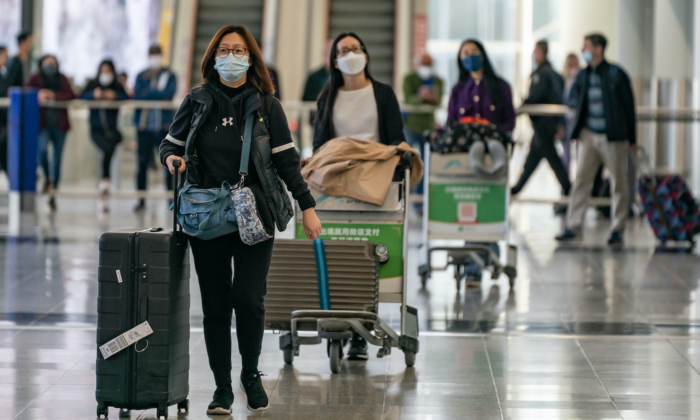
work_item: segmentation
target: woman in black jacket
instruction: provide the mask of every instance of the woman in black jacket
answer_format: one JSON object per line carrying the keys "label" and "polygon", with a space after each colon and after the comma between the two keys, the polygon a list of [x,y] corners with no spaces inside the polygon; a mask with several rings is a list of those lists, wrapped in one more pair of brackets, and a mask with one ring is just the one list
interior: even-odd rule
{"label": "woman in black jacket", "polygon": [[[90,112],[91,137],[93,141],[103,153],[101,177],[99,188],[101,193],[104,197],[109,193],[110,179],[110,169],[112,158],[117,146],[122,141],[122,136],[117,128],[118,114],[119,110],[115,108],[108,109],[102,108],[93,108]],[[114,63],[110,60],[105,60],[100,63],[96,77],[87,84],[80,96],[81,99],[92,100],[128,100],[128,95],[124,87],[117,79]],[[103,210],[108,212],[108,207],[103,202]]]}
{"label": "woman in black jacket", "polygon": [[[183,102],[160,148],[161,162],[174,174],[173,161],[180,161],[179,172],[185,171],[185,160],[180,156],[187,156],[188,180],[201,188],[219,188],[225,180],[231,185],[237,184],[241,177],[239,173],[245,116],[259,111],[261,118],[254,118],[253,135],[249,172],[244,181],[256,193],[256,202],[261,219],[272,218],[282,230],[292,215],[288,200],[275,190],[277,173],[299,203],[303,213],[303,224],[308,238],[315,239],[320,235],[321,225],[314,211],[315,203],[300,172],[300,158],[293,144],[287,121],[280,103],[272,97],[274,89],[257,44],[247,29],[241,26],[230,25],[219,30],[210,43],[202,61],[203,86],[194,88]],[[211,414],[230,414],[233,401],[231,373],[231,318],[235,308],[238,345],[242,360],[240,382],[246,393],[248,408],[253,411],[264,411],[269,407],[268,398],[262,385],[258,364],[264,329],[266,278],[270,263],[273,244],[272,239],[251,246],[242,242],[238,231],[209,240],[189,237],[202,296],[204,333],[207,351],[217,388],[207,412]],[[277,195],[277,200],[268,201],[264,198]],[[235,276],[232,281],[231,261],[232,257]]]}
{"label": "woman in black jacket", "polygon": [[348,32],[339,34],[332,44],[330,55],[331,66],[329,80],[319,97],[315,123],[313,145],[314,151],[333,138],[345,136],[361,140],[376,141],[388,145],[395,145],[405,141],[402,116],[397,98],[391,86],[376,81],[372,78],[369,68],[370,56],[364,43],[355,33]]}

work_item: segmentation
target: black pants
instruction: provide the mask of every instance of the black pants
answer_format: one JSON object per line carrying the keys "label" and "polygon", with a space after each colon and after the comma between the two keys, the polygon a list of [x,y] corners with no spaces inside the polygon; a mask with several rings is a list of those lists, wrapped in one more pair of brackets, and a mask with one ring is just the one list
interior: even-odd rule
{"label": "black pants", "polygon": [[[231,383],[231,325],[233,309],[236,313],[236,332],[244,371],[256,371],[264,332],[264,297],[266,293],[266,279],[271,259],[273,244],[273,239],[251,246],[245,244],[241,241],[238,231],[212,240],[205,240],[189,237],[201,291],[204,318],[203,323],[205,340],[210,366],[213,372],[217,386]],[[231,263],[232,257],[234,269],[233,282]]]}
{"label": "black pants", "polygon": [[112,130],[106,130],[102,128],[91,128],[91,136],[93,141],[103,154],[102,165],[102,178],[110,178],[110,170],[112,158],[116,149],[117,145],[121,142],[122,138],[121,134],[116,129]]}
{"label": "black pants", "polygon": [[[147,175],[149,167],[153,161],[154,150],[158,150],[161,142],[169,132],[168,131],[138,131],[137,135],[138,155],[137,190],[147,190]],[[172,183],[172,177],[166,169],[166,175],[165,176],[167,188],[170,190],[173,188]]]}
{"label": "black pants", "polygon": [[568,195],[571,187],[567,171],[561,159],[557,153],[554,143],[554,139],[556,131],[556,127],[536,128],[530,150],[525,162],[523,171],[517,184],[513,189],[513,193],[518,193],[525,185],[530,177],[537,167],[542,158],[546,159],[553,170],[562,188],[564,195]]}

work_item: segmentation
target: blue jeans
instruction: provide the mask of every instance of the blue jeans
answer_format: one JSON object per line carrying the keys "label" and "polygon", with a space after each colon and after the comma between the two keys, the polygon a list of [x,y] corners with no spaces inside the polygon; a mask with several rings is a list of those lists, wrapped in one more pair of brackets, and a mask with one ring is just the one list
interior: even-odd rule
{"label": "blue jeans", "polygon": [[[56,188],[58,187],[60,175],[61,160],[66,134],[56,127],[49,127],[41,130],[39,134],[39,156],[42,169],[47,180],[51,180]],[[48,148],[49,142],[53,143],[53,160],[50,167],[48,153]]]}
{"label": "blue jeans", "polygon": [[[420,156],[423,158],[425,139],[422,133],[416,133],[412,131],[407,128],[404,128],[404,133],[408,144],[418,150]],[[416,187],[415,186],[414,192],[418,194],[423,194],[423,182],[421,179],[421,183]]]}

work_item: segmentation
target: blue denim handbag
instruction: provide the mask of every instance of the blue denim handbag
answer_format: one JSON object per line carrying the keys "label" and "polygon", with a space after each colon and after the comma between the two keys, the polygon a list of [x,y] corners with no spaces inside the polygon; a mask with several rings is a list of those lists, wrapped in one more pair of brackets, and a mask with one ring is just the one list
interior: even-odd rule
{"label": "blue denim handbag", "polygon": [[178,210],[178,220],[184,232],[188,235],[207,240],[222,236],[239,230],[243,243],[250,245],[272,238],[266,232],[258,214],[257,207],[253,193],[248,187],[243,187],[245,176],[248,172],[248,165],[250,153],[253,121],[253,113],[246,117],[244,133],[243,147],[239,172],[241,176],[240,182],[232,188],[225,180],[220,188],[208,189],[196,188],[188,182],[184,185],[179,195]]}

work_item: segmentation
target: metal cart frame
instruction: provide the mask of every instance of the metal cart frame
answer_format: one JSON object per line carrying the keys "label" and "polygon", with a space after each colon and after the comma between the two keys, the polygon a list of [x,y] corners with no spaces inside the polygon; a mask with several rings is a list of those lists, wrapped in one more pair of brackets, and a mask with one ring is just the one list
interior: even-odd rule
{"label": "metal cart frame", "polygon": [[[453,162],[457,168],[442,172],[435,170],[429,143],[425,143],[424,151],[423,223],[422,242],[424,257],[423,264],[419,265],[419,274],[424,288],[433,271],[444,271],[450,266],[454,266],[456,283],[459,290],[461,280],[465,275],[465,266],[475,264],[483,270],[489,270],[492,278],[498,278],[502,272],[508,276],[510,288],[514,286],[517,273],[516,265],[517,255],[517,248],[509,243],[510,226],[509,221],[510,192],[508,186],[508,167],[506,162],[506,170],[503,176],[492,179],[478,178],[468,165],[468,154],[464,153],[447,155],[456,158]],[[438,181],[456,183],[493,185],[505,185],[504,228],[498,232],[481,232],[466,230],[462,233],[456,231],[448,235],[433,231],[429,217],[430,199],[430,187],[431,181]],[[487,242],[506,241],[506,248],[505,265],[499,256],[489,246],[480,244],[466,244],[462,246],[448,246],[430,247],[430,240],[457,240]],[[447,264],[443,267],[433,267],[431,263],[431,254],[436,251],[442,251],[447,252]]]}
{"label": "metal cart frame", "polygon": [[[360,205],[366,209],[350,211],[342,206],[317,208],[316,212],[322,222],[349,224],[374,223],[402,226],[403,234],[401,249],[402,271],[399,284],[394,281],[379,281],[379,293],[377,302],[401,303],[401,332],[396,332],[375,313],[364,311],[319,310],[298,310],[293,312],[291,318],[291,331],[282,333],[279,339],[279,345],[284,354],[285,363],[292,364],[295,356],[299,356],[300,345],[320,344],[325,339],[329,341],[328,348],[331,371],[338,374],[343,353],[343,344],[356,334],[362,337],[370,344],[379,346],[378,358],[391,354],[392,346],[404,351],[406,366],[413,367],[415,363],[415,356],[419,349],[417,309],[408,306],[406,302],[407,278],[408,222],[411,163],[411,153],[402,156],[401,165],[404,177],[403,181],[393,182],[391,186],[398,186],[399,202],[392,210],[369,204]],[[299,331],[315,331],[317,335],[307,336],[299,335]],[[296,211],[296,223],[301,222],[301,212]],[[387,257],[392,258],[390,248]]]}

